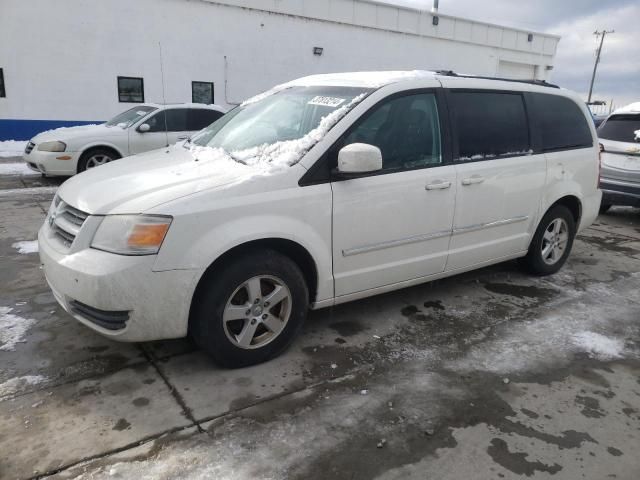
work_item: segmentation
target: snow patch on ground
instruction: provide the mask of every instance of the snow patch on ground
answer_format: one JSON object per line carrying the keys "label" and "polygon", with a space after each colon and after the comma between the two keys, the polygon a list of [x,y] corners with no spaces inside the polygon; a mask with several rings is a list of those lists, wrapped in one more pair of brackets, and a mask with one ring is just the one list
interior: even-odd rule
{"label": "snow patch on ground", "polygon": [[13,351],[18,343],[22,343],[24,337],[30,328],[36,323],[34,319],[28,319],[11,313],[13,308],[0,306],[0,351]]}
{"label": "snow patch on ground", "polygon": [[29,376],[24,376],[12,378],[0,384],[0,398],[3,397],[15,394],[15,393],[28,386],[34,386],[43,383],[48,380],[46,377],[39,375],[27,375]]}
{"label": "snow patch on ground", "polygon": [[28,142],[26,141],[7,140],[5,141],[0,141],[0,157],[10,157],[21,156],[25,149]]}
{"label": "snow patch on ground", "polygon": [[0,197],[13,197],[17,195],[28,194],[38,195],[38,194],[42,195],[55,194],[59,187],[57,186],[48,186],[44,187],[20,188],[13,189],[0,190]]}
{"label": "snow patch on ground", "polygon": [[38,243],[37,239],[32,241],[23,241],[17,242],[12,244],[12,248],[17,249],[20,254],[26,254],[37,253],[39,250]]}
{"label": "snow patch on ground", "polygon": [[[14,163],[0,163],[0,175],[19,175],[23,176],[28,175],[39,175],[39,173],[31,169],[25,163],[19,162]],[[13,156],[12,154],[7,156]],[[1,157],[1,151],[0,154]]]}
{"label": "snow patch on ground", "polygon": [[622,357],[625,347],[625,343],[622,339],[612,338],[590,331],[583,331],[573,335],[572,340],[574,345],[594,358],[606,361]]}

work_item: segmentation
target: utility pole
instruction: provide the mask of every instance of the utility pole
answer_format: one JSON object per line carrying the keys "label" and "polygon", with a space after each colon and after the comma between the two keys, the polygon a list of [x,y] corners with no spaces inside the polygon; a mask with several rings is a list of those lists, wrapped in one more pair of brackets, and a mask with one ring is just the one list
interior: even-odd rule
{"label": "utility pole", "polygon": [[614,30],[608,31],[604,30],[601,32],[595,30],[594,34],[597,38],[601,36],[599,45],[597,51],[593,72],[591,80],[588,98],[587,104],[591,104],[594,83],[596,75],[598,65],[600,61],[601,53],[604,41],[606,34],[611,34],[615,32]]}

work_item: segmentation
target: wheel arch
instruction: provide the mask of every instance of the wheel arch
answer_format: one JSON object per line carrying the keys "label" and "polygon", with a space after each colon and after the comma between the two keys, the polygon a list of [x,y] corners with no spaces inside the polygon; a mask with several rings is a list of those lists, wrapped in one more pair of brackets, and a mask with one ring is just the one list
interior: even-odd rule
{"label": "wheel arch", "polygon": [[573,195],[567,195],[558,199],[549,206],[544,213],[541,218],[552,208],[557,205],[562,205],[568,208],[572,214],[575,221],[577,231],[582,217],[583,208],[581,200],[577,196]]}
{"label": "wheel arch", "polygon": [[318,271],[316,263],[314,259],[307,249],[295,241],[287,239],[274,237],[254,240],[243,243],[233,247],[222,254],[210,264],[201,276],[197,283],[192,296],[189,317],[190,324],[194,306],[198,297],[203,294],[203,288],[208,278],[221,268],[231,262],[236,258],[248,252],[263,249],[268,249],[273,250],[291,259],[301,270],[309,291],[309,301],[311,305],[316,300],[318,285]]}
{"label": "wheel arch", "polygon": [[118,159],[124,156],[116,146],[110,144],[100,143],[95,143],[97,144],[92,144],[84,147],[78,158],[78,168],[80,164],[80,160],[86,155],[91,152],[95,150],[108,150],[114,153]]}

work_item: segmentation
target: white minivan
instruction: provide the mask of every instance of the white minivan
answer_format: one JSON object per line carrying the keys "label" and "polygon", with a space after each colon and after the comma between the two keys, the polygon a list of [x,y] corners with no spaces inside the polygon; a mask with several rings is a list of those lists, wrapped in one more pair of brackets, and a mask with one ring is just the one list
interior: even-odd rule
{"label": "white minivan", "polygon": [[45,275],[58,302],[80,322],[114,340],[143,341],[189,336],[222,366],[239,367],[264,361],[282,353],[299,331],[309,309],[323,308],[518,258],[534,275],[554,274],[566,262],[576,233],[593,223],[600,205],[598,145],[587,108],[576,95],[543,82],[518,82],[456,75],[451,72],[378,72],[311,76],[282,85],[239,106],[187,142],[80,174],[61,186],[38,236]]}

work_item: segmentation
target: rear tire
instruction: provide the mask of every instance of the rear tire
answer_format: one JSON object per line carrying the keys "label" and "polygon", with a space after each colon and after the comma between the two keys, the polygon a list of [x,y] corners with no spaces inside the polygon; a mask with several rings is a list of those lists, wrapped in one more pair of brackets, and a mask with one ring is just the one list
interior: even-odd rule
{"label": "rear tire", "polygon": [[209,273],[200,286],[194,301],[190,323],[190,335],[198,347],[207,353],[218,365],[228,368],[239,368],[264,362],[281,354],[291,343],[299,332],[306,317],[309,303],[308,289],[300,268],[289,258],[273,250],[261,250],[248,253]]}
{"label": "rear tire", "polygon": [[570,210],[562,205],[556,205],[545,214],[538,227],[530,245],[527,255],[521,260],[521,264],[531,273],[542,276],[549,275],[557,272],[564,265],[571,251],[576,232],[576,222]]}
{"label": "rear tire", "polygon": [[92,168],[105,164],[118,159],[120,157],[111,150],[104,148],[93,148],[83,153],[78,162],[77,172],[80,173]]}

